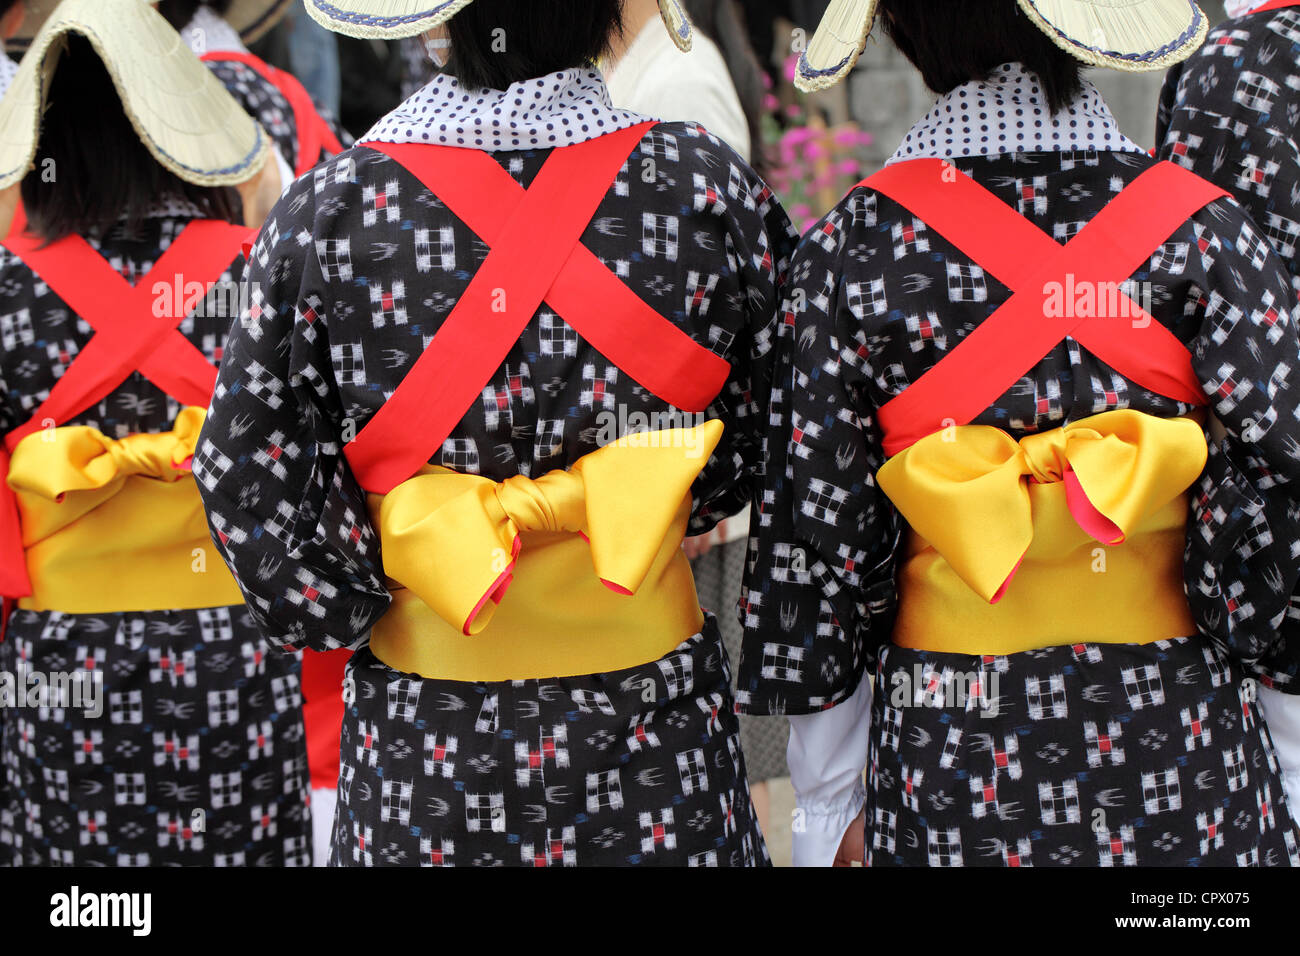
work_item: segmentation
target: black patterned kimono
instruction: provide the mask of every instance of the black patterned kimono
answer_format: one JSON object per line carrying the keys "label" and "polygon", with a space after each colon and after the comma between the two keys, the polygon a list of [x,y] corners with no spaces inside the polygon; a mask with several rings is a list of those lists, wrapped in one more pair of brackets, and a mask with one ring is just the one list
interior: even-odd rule
{"label": "black patterned kimono", "polygon": [[[1300,4],[1278,9],[1262,9],[1228,21],[1210,33],[1205,46],[1189,60],[1170,71],[1162,93],[1156,128],[1161,158],[1180,164],[1228,191],[1249,214],[1290,271],[1293,285],[1300,293],[1300,148],[1295,135],[1300,118]],[[1300,641],[1292,641],[1264,669],[1261,698],[1278,752],[1292,805],[1300,800],[1300,678]],[[1300,609],[1289,610],[1286,629],[1295,629]]]}
{"label": "black patterned kimono", "polygon": [[[1210,406],[1227,427],[1192,495],[1185,559],[1186,591],[1199,633],[1148,644],[1077,644],[985,657],[911,649],[891,644],[906,527],[875,479],[885,459],[876,410],[933,367],[1009,297],[1009,290],[942,236],[886,196],[859,186],[805,237],[793,262],[780,350],[789,365],[773,392],[773,438],[744,605],[749,633],[739,676],[740,704],[747,713],[813,714],[824,727],[874,673],[868,752],[845,755],[845,767],[869,767],[865,799],[868,861],[873,865],[1298,865],[1300,860],[1273,750],[1247,676],[1288,684],[1295,675],[1291,603],[1300,574],[1300,456],[1299,338],[1290,282],[1259,231],[1232,201],[1214,201],[1179,228],[1132,278],[1152,288],[1151,314],[1187,345]],[[898,158],[943,157],[1059,242],[1067,241],[1154,161],[1135,148],[1068,148],[1120,139],[1104,104],[1050,121],[1036,89],[1002,95],[993,83],[959,86],[907,140]],[[975,420],[1021,438],[1110,410],[1133,409],[1163,418],[1186,415],[1190,407],[1138,387],[1067,337]],[[989,98],[991,122],[971,122],[965,139],[951,137],[964,103]],[[995,708],[950,694],[958,675],[974,675]],[[807,731],[818,760],[846,745]],[[858,799],[829,836],[831,849],[863,798]],[[997,125],[1010,111],[1039,121]]]}
{"label": "black patterned kimono", "polygon": [[[437,680],[396,672],[376,658],[366,644],[369,628],[389,607],[378,535],[341,447],[371,419],[412,367],[488,255],[488,247],[403,166],[374,150],[356,147],[297,182],[272,213],[252,253],[253,315],[233,337],[195,463],[214,532],[265,636],[285,648],[359,647],[347,672],[354,695],[345,716],[332,862],[337,865],[763,864],[767,854],[749,802],[726,661],[715,620],[663,659],[616,673],[492,684]],[[731,365],[730,377],[705,417],[725,422],[725,436],[694,485],[693,534],[744,508],[760,447],[759,427],[778,292],[793,237],[779,202],[734,153],[695,125],[664,124],[645,134],[582,237],[582,243],[657,312]],[[614,436],[678,414],[596,350],[564,320],[543,306],[433,459],[434,464],[500,481],[567,468]],[[450,77],[439,77],[379,127],[410,141],[480,146],[525,187],[552,153],[538,144],[585,141],[587,123],[609,131],[641,120],[610,108],[598,73],[572,70],[539,80],[507,132],[494,129],[492,108],[525,91],[463,93]]]}
{"label": "black patterned kimono", "polygon": [[[206,64],[228,91],[253,118],[257,120],[272,138],[281,155],[293,170],[307,159],[300,156],[300,132],[297,118],[292,107],[282,91],[246,63],[233,60],[217,60]],[[327,158],[329,153],[323,150],[318,156],[309,158],[313,162]]]}
{"label": "black patterned kimono", "polygon": [[[21,707],[3,710],[3,801],[0,805],[0,863],[8,865],[310,865],[310,821],[298,661],[269,651],[244,606],[205,609],[89,614],[14,610],[0,646],[0,673],[18,676],[93,669],[103,673],[102,714],[69,706]],[[94,333],[15,255],[0,247],[0,431],[23,425]],[[176,402],[137,371],[105,399],[65,424],[92,426],[110,437],[170,430],[180,410]],[[159,209],[136,238],[114,235],[94,246],[114,269],[133,283],[154,281],[148,270],[193,217],[182,208]],[[230,301],[245,266],[241,258],[231,264],[203,307],[178,328],[213,363],[220,361],[228,331],[228,311],[217,304]]]}

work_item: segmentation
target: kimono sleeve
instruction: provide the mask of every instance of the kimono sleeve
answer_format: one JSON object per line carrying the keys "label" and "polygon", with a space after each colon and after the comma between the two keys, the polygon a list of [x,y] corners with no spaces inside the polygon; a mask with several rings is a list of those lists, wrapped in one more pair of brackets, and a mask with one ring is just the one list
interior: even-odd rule
{"label": "kimono sleeve", "polygon": [[842,299],[844,233],[840,215],[835,213],[807,235],[794,256],[777,344],[766,434],[766,467],[755,506],[742,610],[745,636],[739,673],[738,702],[743,713],[804,715],[831,707],[851,697],[886,639],[895,604],[894,573],[900,522],[896,512],[876,484],[875,473],[883,462],[880,434],[867,395],[868,381],[862,328]]}
{"label": "kimono sleeve", "polygon": [[296,183],[275,207],[251,251],[247,282],[248,308],[230,332],[212,405],[193,462],[213,538],[240,586],[255,621],[270,643],[289,649],[326,650],[359,645],[389,604],[377,537],[369,522],[365,500],[343,457],[342,415],[334,381],[328,341],[330,291],[321,275],[310,236],[330,224],[313,221],[310,176]]}
{"label": "kimono sleeve", "polygon": [[699,167],[693,174],[696,203],[691,229],[700,248],[701,264],[710,263],[716,274],[691,272],[688,285],[711,287],[708,339],[733,365],[728,380],[704,417],[723,421],[725,436],[693,488],[695,499],[689,534],[700,534],[742,511],[752,499],[754,477],[761,466],[764,422],[771,385],[773,348],[781,305],[781,288],[798,238],[781,203],[761,178],[732,149],[689,123],[681,128],[700,141],[694,153]]}
{"label": "kimono sleeve", "polygon": [[[1294,137],[1294,123],[1289,118],[1300,105],[1300,96],[1278,85],[1273,113],[1261,113],[1264,105],[1237,93],[1237,85],[1230,71],[1223,70],[1220,57],[1201,54],[1167,74],[1157,118],[1157,149],[1160,158],[1176,163],[1217,184],[1234,197],[1258,225],[1294,276],[1292,286],[1300,293],[1297,258],[1300,235],[1300,150]],[[1273,84],[1266,76],[1260,82]]]}
{"label": "kimono sleeve", "polygon": [[1203,311],[1201,332],[1191,345],[1194,367],[1216,418],[1207,467],[1193,495],[1184,578],[1189,600],[1200,629],[1265,686],[1300,695],[1300,615],[1295,598],[1300,577],[1300,334],[1297,329],[1298,309],[1288,274],[1256,227],[1231,200],[1220,200],[1198,215],[1214,261],[1198,305]]}

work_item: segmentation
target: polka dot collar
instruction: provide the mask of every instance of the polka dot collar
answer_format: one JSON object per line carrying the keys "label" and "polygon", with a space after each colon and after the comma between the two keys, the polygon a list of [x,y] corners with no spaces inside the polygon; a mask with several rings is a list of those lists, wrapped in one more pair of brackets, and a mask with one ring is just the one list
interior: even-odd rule
{"label": "polka dot collar", "polygon": [[1064,110],[1053,115],[1036,77],[1017,62],[997,67],[987,81],[971,81],[942,96],[931,111],[911,129],[889,163],[921,158],[945,159],[1010,153],[1088,150],[1128,152],[1145,152],[1123,135],[1099,91],[1085,79],[1083,92]]}
{"label": "polka dot collar", "polygon": [[463,88],[453,76],[439,75],[376,124],[362,140],[398,144],[419,143],[478,149],[493,152],[559,147],[584,142],[646,121],[645,116],[612,107],[603,76],[594,69],[571,69],[515,84],[504,90]]}
{"label": "polka dot collar", "polygon": [[0,49],[0,97],[3,97],[18,70],[18,64]]}

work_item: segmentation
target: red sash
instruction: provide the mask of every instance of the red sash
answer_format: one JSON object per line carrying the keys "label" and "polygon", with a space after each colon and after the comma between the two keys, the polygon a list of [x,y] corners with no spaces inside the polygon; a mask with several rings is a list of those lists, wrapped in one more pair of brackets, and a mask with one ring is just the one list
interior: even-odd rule
{"label": "red sash", "polygon": [[[26,424],[7,434],[0,450],[0,591],[8,600],[30,594],[16,498],[5,482],[10,455],[22,438],[52,422],[56,427],[109,395],[137,370],[183,405],[208,407],[216,381],[217,369],[177,328],[202,299],[187,293],[186,284],[202,282],[204,296],[237,257],[254,230],[217,221],[190,222],[138,284],[133,286],[81,237],[67,237],[45,248],[17,222],[4,245],[41,278],[95,333]],[[305,653],[302,680],[310,771],[318,786],[336,786],[338,776],[339,740],[343,711],[341,683],[349,651],[337,651],[326,654]],[[161,281],[170,291],[155,294],[156,281]],[[165,298],[168,308],[159,311],[154,305]]]}
{"label": "red sash", "polygon": [[577,145],[555,149],[527,192],[489,154],[471,149],[419,145],[361,144],[390,156],[419,179],[491,248],[490,254],[406,378],[344,451],[363,489],[384,495],[427,463],[481,393],[544,301],[605,357],[662,400],[687,412],[703,412],[725,386],[731,367],[645,303],[582,244],[581,239],[620,170],[652,124],[644,124]]}
{"label": "red sash", "polygon": [[[972,422],[1068,336],[1127,378],[1149,390],[1184,403],[1202,406],[1208,404],[1184,343],[1129,299],[1122,304],[1127,316],[1107,316],[1108,301],[1099,291],[1127,280],[1193,214],[1227,192],[1173,163],[1160,163],[1143,173],[1064,247],[979,184],[941,160],[924,159],[891,165],[861,184],[895,200],[1012,291],[1013,295],[937,364],[879,410],[886,454],[893,456],[928,434]],[[1072,301],[1061,318],[1045,315],[1045,300],[1053,283],[1063,291],[1088,287],[1098,290],[1092,315],[1075,316]]]}
{"label": "red sash", "polygon": [[293,75],[272,66],[253,54],[228,51],[215,51],[202,55],[201,59],[206,62],[236,61],[245,64],[277,88],[288,101],[293,112],[298,133],[298,143],[295,175],[300,176],[317,166],[323,150],[335,155],[345,149],[327,121],[322,117],[309,93]]}

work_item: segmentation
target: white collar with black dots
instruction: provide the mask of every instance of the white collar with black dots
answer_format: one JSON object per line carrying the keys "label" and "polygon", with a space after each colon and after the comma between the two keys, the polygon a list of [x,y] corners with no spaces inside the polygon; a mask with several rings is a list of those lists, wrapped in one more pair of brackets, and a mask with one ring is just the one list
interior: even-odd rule
{"label": "white collar with black dots", "polygon": [[1026,152],[1050,152],[1088,150],[1127,152],[1146,152],[1124,135],[1097,88],[1085,79],[1083,92],[1065,109],[1053,115],[1036,77],[1017,62],[998,66],[987,81],[969,81],[941,97],[929,113],[912,128],[888,163],[924,158],[946,159]]}
{"label": "white collar with black dots", "polygon": [[0,98],[6,92],[18,70],[18,64],[0,49]]}
{"label": "white collar with black dots", "polygon": [[602,75],[594,69],[569,69],[515,84],[504,90],[463,88],[454,77],[441,73],[377,123],[362,140],[398,144],[431,144],[499,152],[552,148],[581,143],[647,121],[642,115],[613,107]]}

